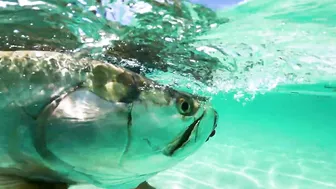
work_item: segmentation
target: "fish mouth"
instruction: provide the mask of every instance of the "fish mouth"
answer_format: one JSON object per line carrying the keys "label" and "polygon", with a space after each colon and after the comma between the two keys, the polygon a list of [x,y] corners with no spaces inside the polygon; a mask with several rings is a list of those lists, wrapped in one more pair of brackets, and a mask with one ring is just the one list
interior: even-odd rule
{"label": "fish mouth", "polygon": [[164,152],[164,154],[168,156],[172,156],[176,151],[184,146],[189,140],[193,132],[197,127],[199,124],[201,120],[204,116],[205,114],[205,110],[202,115],[193,122],[178,139],[178,140],[173,141],[171,144],[170,143]]}

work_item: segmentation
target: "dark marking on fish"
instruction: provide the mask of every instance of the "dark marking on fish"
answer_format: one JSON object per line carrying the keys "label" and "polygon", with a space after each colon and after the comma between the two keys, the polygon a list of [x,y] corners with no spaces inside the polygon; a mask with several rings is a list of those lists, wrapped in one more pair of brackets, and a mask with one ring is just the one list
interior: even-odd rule
{"label": "dark marking on fish", "polygon": [[133,104],[130,104],[129,107],[128,117],[127,128],[127,140],[125,148],[119,160],[120,165],[122,160],[123,155],[127,153],[131,142],[131,135],[132,119],[132,112]]}
{"label": "dark marking on fish", "polygon": [[154,84],[151,82],[153,81],[147,80],[145,78],[138,74],[132,74],[132,77],[138,88],[142,88],[149,87],[150,84]]}
{"label": "dark marking on fish", "polygon": [[120,101],[123,102],[127,103],[131,103],[138,99],[140,95],[140,91],[135,78],[134,78],[133,74],[124,72],[125,73],[120,74],[116,77],[116,81],[119,83],[121,83],[126,86],[127,90],[127,93],[122,97],[121,97]]}
{"label": "dark marking on fish", "polygon": [[108,81],[110,77],[108,72],[107,71],[106,67],[103,65],[99,65],[95,67],[92,71],[92,73],[94,77],[93,81],[95,86],[98,87],[104,86]]}
{"label": "dark marking on fish", "polygon": [[132,107],[131,105],[130,110],[128,113],[128,122],[127,123],[128,127],[131,127],[132,125]]}

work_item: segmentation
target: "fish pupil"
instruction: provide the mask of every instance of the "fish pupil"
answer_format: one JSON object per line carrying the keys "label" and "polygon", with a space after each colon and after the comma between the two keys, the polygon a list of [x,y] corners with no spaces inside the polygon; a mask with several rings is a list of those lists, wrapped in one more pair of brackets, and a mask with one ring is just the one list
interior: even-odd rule
{"label": "fish pupil", "polygon": [[189,105],[190,104],[184,101],[183,103],[182,101],[181,107],[182,111],[186,112],[187,111],[188,111],[190,107]]}

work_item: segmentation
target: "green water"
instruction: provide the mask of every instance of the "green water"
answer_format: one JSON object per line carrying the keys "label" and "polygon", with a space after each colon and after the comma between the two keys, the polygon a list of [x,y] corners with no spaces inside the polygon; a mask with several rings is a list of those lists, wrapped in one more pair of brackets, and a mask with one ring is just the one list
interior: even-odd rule
{"label": "green water", "polygon": [[[326,97],[270,93],[258,96],[253,101],[244,106],[225,95],[228,100],[223,100],[220,94],[214,101],[219,108],[221,115],[221,129],[214,140],[192,157],[174,169],[161,174],[158,178],[153,178],[153,183],[157,183],[160,188],[193,188],[293,188],[335,188],[336,165],[335,160],[336,141],[335,136],[336,130],[334,120],[336,100],[332,98]],[[168,187],[171,182],[174,187]]]}
{"label": "green water", "polygon": [[[151,78],[174,87],[210,96],[220,115],[219,128],[215,137],[198,152],[177,166],[153,178],[149,181],[159,189],[210,189],[214,188],[237,189],[252,189],[256,188],[275,189],[319,189],[336,188],[336,101],[335,96],[336,82],[336,4],[332,0],[318,1],[307,0],[293,1],[278,1],[252,0],[239,6],[215,12],[204,7],[186,2],[179,4],[160,3],[151,0],[143,1],[150,5],[150,9],[145,8],[142,2],[142,10],[130,16],[131,5],[117,9],[114,22],[106,20],[104,16],[97,17],[92,10],[104,15],[103,6],[98,6],[93,0],[84,4],[77,1],[33,1],[29,3],[22,1],[0,1],[1,12],[0,45],[2,49],[41,49],[63,51],[83,50],[94,57],[137,70]],[[111,1],[116,6],[121,6],[115,1]]]}

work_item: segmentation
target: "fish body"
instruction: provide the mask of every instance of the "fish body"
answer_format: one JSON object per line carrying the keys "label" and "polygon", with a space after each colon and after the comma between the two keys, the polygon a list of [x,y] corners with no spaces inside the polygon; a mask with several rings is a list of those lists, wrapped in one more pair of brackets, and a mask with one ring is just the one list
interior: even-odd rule
{"label": "fish body", "polygon": [[125,189],[135,188],[152,176],[175,165],[196,151],[214,134],[217,123],[217,113],[211,106],[206,99],[160,85],[149,79],[125,69],[106,63],[86,58],[76,58],[70,54],[42,51],[1,51],[0,56],[0,175],[0,188],[7,189],[34,189],[44,185],[48,188],[55,188],[64,189],[71,185],[82,184],[92,184],[99,187]]}

